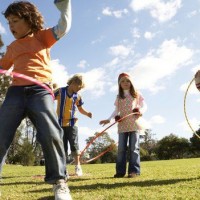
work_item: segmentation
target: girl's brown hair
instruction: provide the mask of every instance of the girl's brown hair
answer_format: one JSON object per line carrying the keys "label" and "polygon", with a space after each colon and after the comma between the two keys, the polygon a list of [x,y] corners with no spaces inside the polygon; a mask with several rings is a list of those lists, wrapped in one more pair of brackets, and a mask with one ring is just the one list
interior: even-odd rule
{"label": "girl's brown hair", "polygon": [[42,29],[43,27],[44,21],[43,17],[39,11],[38,10],[36,6],[31,3],[27,1],[15,1],[15,2],[9,5],[3,14],[5,17],[6,18],[10,16],[8,15],[14,15],[25,20],[29,25],[32,31],[32,32],[36,32]]}
{"label": "girl's brown hair", "polygon": [[130,93],[133,98],[137,98],[137,92],[133,85],[133,84],[129,75],[125,73],[121,73],[123,74],[120,74],[118,80],[119,90],[118,97],[122,99],[124,99],[125,98],[123,89],[122,88],[120,82],[121,77],[123,77],[123,76],[127,78],[127,80],[128,78],[131,84],[130,87]]}

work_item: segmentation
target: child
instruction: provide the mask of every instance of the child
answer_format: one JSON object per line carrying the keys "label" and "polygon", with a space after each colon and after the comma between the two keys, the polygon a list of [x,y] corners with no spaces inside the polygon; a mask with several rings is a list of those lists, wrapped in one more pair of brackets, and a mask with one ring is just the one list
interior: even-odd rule
{"label": "child", "polygon": [[[54,184],[53,189],[55,196],[55,200],[70,200],[71,198],[67,184],[65,183],[66,173],[65,153],[62,138],[64,134],[57,121],[57,116],[54,110],[54,105],[53,98],[47,90],[39,85],[35,84],[28,80],[14,77],[12,85],[8,89],[5,100],[0,109],[0,166],[2,166],[3,161],[15,134],[17,128],[25,117],[28,116],[37,129],[37,138],[41,145],[44,153],[45,161],[45,180],[47,183]],[[14,72],[21,73],[35,79],[41,83],[45,83],[48,87],[51,83],[52,79],[52,73],[50,67],[50,49],[54,43],[55,43],[68,32],[71,26],[71,0],[55,0],[54,2],[60,13],[60,18],[58,24],[51,28],[43,29],[43,18],[36,6],[27,1],[18,1],[10,4],[3,14],[8,21],[10,30],[16,40],[9,45],[5,54],[0,60],[0,67],[7,70],[14,64]]]}
{"label": "child", "polygon": [[116,178],[124,177],[126,173],[126,160],[127,142],[129,139],[129,146],[130,154],[128,172],[128,177],[130,178],[140,174],[140,160],[139,137],[139,131],[140,127],[137,119],[144,113],[146,109],[146,105],[142,96],[135,89],[132,81],[130,76],[126,73],[121,73],[118,78],[119,90],[115,103],[115,110],[112,114],[109,119],[100,121],[100,124],[104,125],[111,122],[109,121],[113,118],[119,119],[133,112],[137,112],[139,114],[131,115],[118,123],[118,152],[116,164],[116,174],[113,176]]}
{"label": "child", "polygon": [[71,78],[67,81],[68,86],[60,88],[55,92],[55,97],[57,101],[58,99],[57,106],[57,112],[59,120],[59,124],[60,124],[64,132],[64,136],[63,138],[66,155],[67,157],[68,151],[68,142],[69,142],[72,155],[75,156],[75,174],[78,176],[82,176],[82,171],[80,163],[80,154],[78,140],[78,130],[77,123],[76,110],[78,107],[78,111],[82,114],[87,116],[92,119],[92,114],[91,112],[87,112],[83,107],[83,102],[81,97],[78,93],[83,87],[84,89],[84,84],[82,76],[78,74],[76,74]]}

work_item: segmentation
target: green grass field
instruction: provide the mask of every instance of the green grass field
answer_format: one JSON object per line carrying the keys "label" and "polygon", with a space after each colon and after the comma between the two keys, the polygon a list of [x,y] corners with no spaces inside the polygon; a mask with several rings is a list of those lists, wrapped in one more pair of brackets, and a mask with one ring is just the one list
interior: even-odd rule
{"label": "green grass field", "polygon": [[[74,166],[70,164],[68,168],[71,175],[68,183],[73,200],[158,200],[200,200],[200,158],[195,159],[186,159],[163,161],[141,162],[141,176],[134,178],[113,178],[115,171],[115,164],[92,164],[82,165],[84,176],[82,177],[77,177],[73,176],[74,170]],[[43,179],[44,171],[44,167],[39,166],[37,167],[27,167],[12,165],[4,165],[3,178],[1,181],[1,195],[0,199],[5,200],[54,200],[52,190],[52,186],[44,183]]]}

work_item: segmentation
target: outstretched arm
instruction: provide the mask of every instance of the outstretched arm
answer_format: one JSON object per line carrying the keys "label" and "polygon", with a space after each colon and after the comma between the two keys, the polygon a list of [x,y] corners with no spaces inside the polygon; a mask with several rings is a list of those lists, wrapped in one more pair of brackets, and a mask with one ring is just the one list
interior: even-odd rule
{"label": "outstretched arm", "polygon": [[72,16],[71,9],[71,0],[54,0],[54,3],[61,13],[60,16],[60,18],[57,25],[53,27],[53,31],[56,38],[58,40],[67,33],[68,33],[71,27]]}
{"label": "outstretched arm", "polygon": [[82,106],[78,106],[78,109],[80,113],[89,117],[90,118],[92,118],[92,113],[91,112],[87,112]]}

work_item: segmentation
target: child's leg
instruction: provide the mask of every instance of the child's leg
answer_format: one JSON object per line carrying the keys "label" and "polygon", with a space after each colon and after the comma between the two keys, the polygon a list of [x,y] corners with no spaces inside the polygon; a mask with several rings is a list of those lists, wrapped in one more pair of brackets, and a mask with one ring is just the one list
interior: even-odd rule
{"label": "child's leg", "polygon": [[23,88],[21,87],[10,87],[8,90],[5,101],[4,101],[2,106],[0,108],[0,172],[1,174],[2,167],[6,158],[6,155],[11,143],[13,140],[17,127],[20,125],[21,121],[24,117],[24,105]]}
{"label": "child's leg", "polygon": [[119,174],[119,177],[123,177],[126,173],[126,157],[127,147],[128,133],[119,133],[118,136],[119,140],[118,138],[118,151],[116,165],[116,176],[114,177],[118,177]]}
{"label": "child's leg", "polygon": [[66,159],[64,150],[63,139],[63,132],[58,122],[56,113],[54,107],[53,100],[50,94],[45,90],[38,86],[31,86],[30,89],[30,94],[27,98],[28,115],[31,120],[35,126],[37,130],[37,138],[41,145],[43,150],[45,160],[45,164],[46,174],[45,181],[52,184],[56,183],[60,179],[65,179],[66,173]]}
{"label": "child's leg", "polygon": [[131,132],[133,133],[128,133],[130,134],[129,137],[129,141],[130,157],[128,171],[128,173],[129,175],[133,173],[134,174],[140,175],[140,150],[139,137],[139,133],[137,132]]}
{"label": "child's leg", "polygon": [[82,169],[80,163],[80,153],[78,139],[78,127],[74,126],[75,127],[69,127],[69,129],[68,133],[70,146],[72,155],[74,156],[75,160],[75,174],[78,176],[82,176]]}

